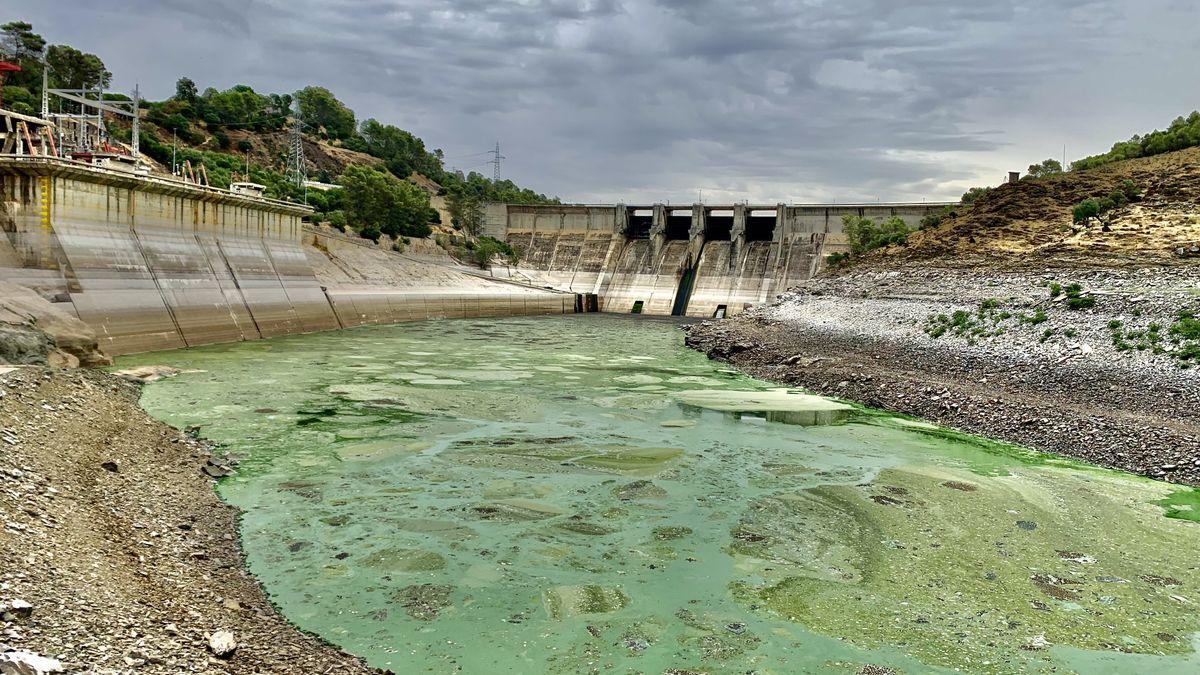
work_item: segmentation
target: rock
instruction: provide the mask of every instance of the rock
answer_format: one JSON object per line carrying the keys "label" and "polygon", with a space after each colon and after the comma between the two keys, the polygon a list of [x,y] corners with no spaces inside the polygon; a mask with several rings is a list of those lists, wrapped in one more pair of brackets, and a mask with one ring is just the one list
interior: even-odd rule
{"label": "rock", "polygon": [[0,654],[0,675],[41,675],[64,672],[63,666],[58,660],[40,655],[26,650],[18,650]]}
{"label": "rock", "polygon": [[32,615],[33,607],[30,603],[21,599],[15,599],[10,603],[10,607],[7,613],[16,618],[27,618]]}
{"label": "rock", "polygon": [[18,347],[10,341],[16,337],[27,347],[33,347],[33,351],[24,353],[29,360],[14,360],[1,356],[12,363],[30,363],[56,365],[70,367],[77,365],[88,367],[111,365],[112,360],[100,350],[94,331],[86,324],[68,312],[48,301],[31,289],[10,282],[0,281],[0,352],[7,352],[10,347]]}
{"label": "rock", "polygon": [[225,630],[221,630],[210,635],[208,639],[208,647],[209,651],[219,658],[227,659],[233,656],[238,646],[234,635],[231,631]]}
{"label": "rock", "polygon": [[173,367],[158,365],[147,365],[116,371],[113,374],[124,379],[135,382],[144,383],[153,382],[162,379],[177,376],[181,371]]}

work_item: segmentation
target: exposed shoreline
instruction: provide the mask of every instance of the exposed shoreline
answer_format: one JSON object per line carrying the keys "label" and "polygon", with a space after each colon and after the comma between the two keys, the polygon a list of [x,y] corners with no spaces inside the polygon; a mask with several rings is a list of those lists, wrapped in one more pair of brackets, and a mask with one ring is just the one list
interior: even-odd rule
{"label": "exposed shoreline", "polygon": [[[1176,483],[1200,485],[1200,370],[1181,368],[1171,352],[1116,348],[1111,325],[1124,333],[1158,323],[1164,336],[1181,309],[1200,310],[1200,271],[1195,267],[1173,270],[998,272],[934,269],[868,273],[813,280],[782,296],[781,300],[722,322],[706,322],[687,327],[687,345],[757,377],[913,416],[967,432]],[[955,335],[952,330],[935,339],[926,332],[930,315],[952,315],[955,310],[969,313],[989,336]],[[1097,303],[1092,309],[1067,310],[1062,298],[1052,300],[1045,284],[1055,280],[1063,285],[1078,282]],[[1019,316],[1034,316],[1040,309],[1047,317],[1039,323],[1020,322]],[[990,299],[1000,303],[995,310],[979,310]],[[1013,316],[1000,321],[1001,311]]]}
{"label": "exposed shoreline", "polygon": [[[238,510],[222,502],[202,469],[212,456],[206,444],[148,416],[138,405],[139,387],[104,372],[23,367],[0,376],[0,560],[0,605],[9,610],[17,599],[32,606],[28,614],[10,611],[0,624],[0,651],[25,650],[60,661],[66,672],[215,673],[298,672],[350,674],[380,672],[335,647],[290,625],[271,605],[259,583],[246,569],[237,534]],[[210,637],[221,631],[230,631],[237,650],[220,658],[210,645]]]}

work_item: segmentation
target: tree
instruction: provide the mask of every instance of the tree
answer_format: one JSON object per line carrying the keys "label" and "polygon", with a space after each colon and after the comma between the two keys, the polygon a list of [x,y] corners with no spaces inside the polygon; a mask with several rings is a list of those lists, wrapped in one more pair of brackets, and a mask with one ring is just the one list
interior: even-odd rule
{"label": "tree", "polygon": [[198,97],[198,90],[194,81],[186,77],[177,79],[174,99],[180,101],[190,104],[194,104]]}
{"label": "tree", "polygon": [[354,112],[337,99],[329,90],[322,87],[308,86],[296,93],[295,97],[300,109],[300,119],[314,130],[323,129],[325,134],[334,139],[348,139],[356,133],[356,122]]}
{"label": "tree", "polygon": [[455,193],[449,195],[447,199],[447,208],[451,216],[451,224],[472,237],[476,237],[481,234],[484,222],[484,210],[482,202],[476,197],[469,194]]}
{"label": "tree", "polygon": [[46,63],[49,68],[51,85],[56,88],[75,89],[107,88],[111,84],[112,73],[107,70],[100,58],[93,54],[85,53],[66,45],[53,45],[48,48],[46,55]]}
{"label": "tree", "polygon": [[[31,112],[33,104],[26,102],[26,98],[36,101],[40,100],[42,71],[41,55],[45,47],[45,39],[33,32],[31,24],[24,22],[10,22],[0,26],[0,57],[16,63],[21,67],[21,71],[9,73],[6,81],[7,85],[4,100],[22,103],[22,109],[17,112]],[[18,92],[13,88],[20,88],[24,92]],[[27,105],[31,110],[24,110]]]}
{"label": "tree", "polygon": [[0,46],[8,58],[15,61],[23,61],[40,58],[46,43],[42,37],[32,31],[32,25],[26,22],[14,21],[0,25]]}
{"label": "tree", "polygon": [[904,245],[910,230],[905,222],[901,218],[894,216],[879,224],[870,219],[848,214],[843,217],[843,230],[851,246],[851,250],[854,255],[860,255],[875,249],[894,244]]}
{"label": "tree", "polygon": [[358,165],[350,165],[340,178],[344,191],[344,209],[349,220],[362,231],[374,228],[386,235],[424,237],[432,233],[428,220],[430,207],[427,193],[415,185],[369,167]]}
{"label": "tree", "polygon": [[409,132],[392,125],[385,125],[373,119],[368,119],[360,126],[360,133],[364,142],[366,152],[385,161],[385,165],[392,174],[400,178],[406,178],[413,173],[419,173],[440,182],[444,173],[440,158],[427,151],[423,141]]}
{"label": "tree", "polygon": [[991,192],[992,188],[990,187],[971,187],[961,196],[961,201],[963,204],[968,206],[973,204],[979,199]]}
{"label": "tree", "polygon": [[1033,164],[1028,167],[1028,177],[1037,178],[1064,172],[1062,165],[1058,160],[1051,159],[1047,159],[1038,164]]}

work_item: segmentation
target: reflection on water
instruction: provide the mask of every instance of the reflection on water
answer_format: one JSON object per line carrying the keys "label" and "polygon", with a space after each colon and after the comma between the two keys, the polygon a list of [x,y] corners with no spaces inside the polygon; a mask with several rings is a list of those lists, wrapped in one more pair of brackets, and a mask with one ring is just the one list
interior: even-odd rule
{"label": "reflection on water", "polygon": [[[444,321],[362,329],[124,358],[121,364],[158,363],[199,370],[147,386],[142,404],[176,426],[193,425],[246,458],[219,490],[245,512],[241,529],[251,568],[283,611],[299,625],[396,672],[856,672],[867,663],[913,672],[960,668],[969,671],[1194,672],[1200,598],[1200,524],[1188,521],[1192,492],[1055,459],[755,381],[682,347],[681,334],[667,322],[596,317]],[[1161,500],[1176,504],[1165,518]]]}

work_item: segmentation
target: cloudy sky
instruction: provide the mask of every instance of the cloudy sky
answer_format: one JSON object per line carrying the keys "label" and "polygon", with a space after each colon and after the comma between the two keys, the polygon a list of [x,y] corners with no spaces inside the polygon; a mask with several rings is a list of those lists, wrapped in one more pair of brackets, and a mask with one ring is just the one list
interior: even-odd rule
{"label": "cloudy sky", "polygon": [[955,198],[968,186],[998,183],[1005,172],[1047,157],[1077,157],[1105,150],[1116,140],[1157,127],[1200,106],[1200,3],[1189,0],[258,0],[5,0],[0,20],[25,19],[47,39],[99,54],[114,73],[114,88],[130,90],[136,81],[150,98],[168,97],[178,76],[191,76],[201,88],[248,84],[261,91],[292,91],[310,83],[328,87],[359,114],[407,128],[446,153],[449,166],[490,172],[484,151],[501,142],[504,177],[574,202],[694,201],[721,202],[915,201]]}

